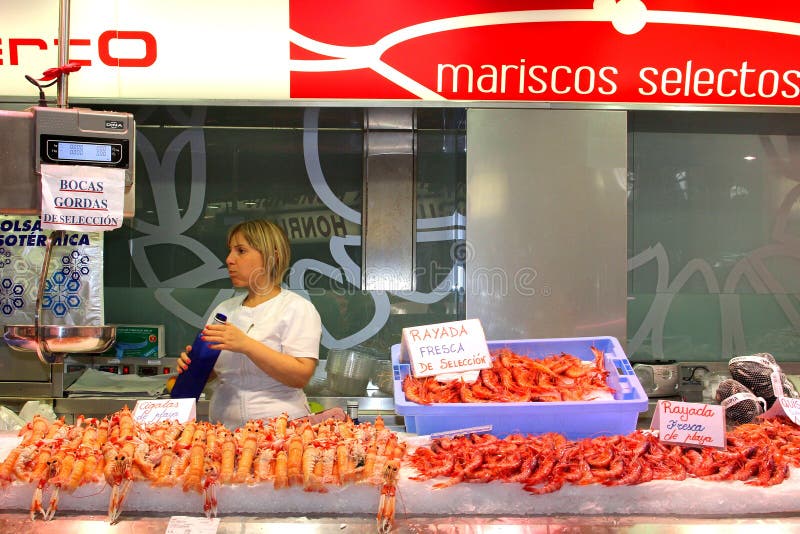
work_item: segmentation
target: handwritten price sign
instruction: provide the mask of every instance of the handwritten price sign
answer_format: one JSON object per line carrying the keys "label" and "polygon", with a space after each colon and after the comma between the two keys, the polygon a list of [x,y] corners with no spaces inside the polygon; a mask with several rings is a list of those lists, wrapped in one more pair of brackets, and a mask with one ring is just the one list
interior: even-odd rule
{"label": "handwritten price sign", "polygon": [[196,420],[196,400],[193,398],[185,398],[183,399],[171,399],[141,400],[136,403],[132,416],[135,421],[143,425],[147,425],[164,421],[171,421],[176,420],[181,423]]}
{"label": "handwritten price sign", "polygon": [[778,397],[772,407],[761,417],[768,418],[772,418],[777,416],[784,415],[797,425],[800,425],[800,399],[785,397]]}
{"label": "handwritten price sign", "polygon": [[660,440],[666,443],[706,446],[720,448],[725,448],[725,419],[724,410],[721,406],[695,403],[676,402],[664,400],[658,400],[651,427],[658,429]]}
{"label": "handwritten price sign", "polygon": [[402,345],[412,364],[412,374],[417,377],[448,375],[492,367],[491,359],[482,326],[478,318],[462,321],[458,321],[405,328],[402,331]]}

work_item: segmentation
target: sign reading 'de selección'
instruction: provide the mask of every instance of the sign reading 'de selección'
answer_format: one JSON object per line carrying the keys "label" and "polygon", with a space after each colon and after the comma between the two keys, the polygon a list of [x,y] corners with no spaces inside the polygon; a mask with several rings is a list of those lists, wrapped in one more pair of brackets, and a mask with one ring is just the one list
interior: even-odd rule
{"label": "sign reading 'de selecci\u00f3n'", "polygon": [[172,421],[176,420],[180,423],[185,423],[196,419],[196,400],[193,398],[184,398],[180,399],[165,399],[143,400],[137,401],[132,414],[133,419],[140,424],[146,425],[166,421]]}
{"label": "sign reading 'de selecci\u00f3n'", "polygon": [[722,406],[694,403],[678,402],[659,400],[650,427],[658,429],[660,441],[668,443],[707,446],[719,448],[725,448],[725,415]]}
{"label": "sign reading 'de selecci\u00f3n'", "polygon": [[402,332],[402,344],[411,361],[413,375],[418,377],[442,375],[482,369],[491,367],[491,359],[482,326],[478,319],[466,320],[404,328]]}

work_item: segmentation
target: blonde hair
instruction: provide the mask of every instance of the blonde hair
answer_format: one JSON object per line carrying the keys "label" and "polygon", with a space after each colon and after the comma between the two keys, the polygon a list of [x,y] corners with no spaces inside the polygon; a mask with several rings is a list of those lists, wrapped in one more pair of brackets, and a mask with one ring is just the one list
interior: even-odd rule
{"label": "blonde hair", "polygon": [[249,245],[260,252],[264,261],[264,268],[272,284],[279,285],[288,269],[291,257],[288,237],[283,229],[273,222],[263,219],[249,220],[238,223],[229,229],[227,239],[228,248],[235,233],[241,235]]}

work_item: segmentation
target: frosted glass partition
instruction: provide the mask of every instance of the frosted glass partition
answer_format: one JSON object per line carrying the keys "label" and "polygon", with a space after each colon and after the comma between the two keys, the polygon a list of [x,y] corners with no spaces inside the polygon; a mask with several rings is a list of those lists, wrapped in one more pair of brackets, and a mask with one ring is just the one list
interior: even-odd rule
{"label": "frosted glass partition", "polygon": [[800,360],[800,204],[800,116],[791,114],[684,112],[631,112],[629,124],[629,255],[628,352],[634,360],[669,359],[688,361],[727,361],[731,356],[770,351],[779,361]]}
{"label": "frosted glass partition", "polygon": [[489,340],[607,335],[617,337],[624,345],[626,330],[626,212],[625,208],[626,114],[618,111],[470,109],[467,116],[467,195],[466,298],[467,318],[480,318]]}
{"label": "frosted glass partition", "polygon": [[402,207],[416,216],[413,264],[398,265],[397,270],[413,278],[415,292],[361,287],[364,154],[364,110],[359,108],[317,108],[133,106],[125,109],[137,117],[137,216],[106,237],[105,260],[106,320],[114,324],[165,324],[166,354],[174,357],[191,340],[217,302],[233,293],[224,263],[227,254],[226,233],[230,225],[249,218],[271,218],[286,229],[292,249],[292,264],[285,286],[311,299],[324,322],[320,353],[324,359],[328,350],[359,346],[388,359],[391,345],[399,342],[402,327],[463,319],[462,266],[452,251],[464,240],[465,110],[418,109],[414,113],[416,143],[414,196],[403,199],[416,205]]}

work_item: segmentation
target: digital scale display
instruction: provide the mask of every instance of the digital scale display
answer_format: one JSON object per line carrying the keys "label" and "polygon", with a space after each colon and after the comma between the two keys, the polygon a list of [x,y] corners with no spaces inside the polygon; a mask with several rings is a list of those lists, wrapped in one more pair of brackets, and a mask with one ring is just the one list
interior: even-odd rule
{"label": "digital scale display", "polygon": [[106,144],[61,141],[57,143],[57,156],[59,160],[76,161],[85,161],[110,163],[112,160],[112,149],[110,145]]}
{"label": "digital scale display", "polygon": [[93,137],[79,137],[45,134],[41,134],[41,149],[40,156],[43,163],[68,164],[78,164],[122,168],[127,168],[129,160],[129,141],[125,139],[108,139]]}

